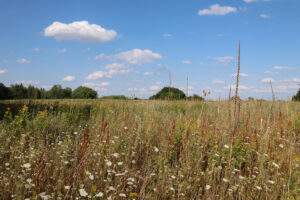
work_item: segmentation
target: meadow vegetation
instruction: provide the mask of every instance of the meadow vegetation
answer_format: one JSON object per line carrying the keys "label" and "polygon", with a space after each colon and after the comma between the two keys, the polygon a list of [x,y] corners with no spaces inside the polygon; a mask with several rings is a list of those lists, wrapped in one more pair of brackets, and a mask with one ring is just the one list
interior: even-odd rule
{"label": "meadow vegetation", "polygon": [[226,101],[211,102],[179,101],[161,101],[75,100],[45,100],[27,101],[0,101],[0,199],[189,199],[300,199],[300,103],[284,101],[269,102],[265,101],[242,101],[239,122],[235,128],[236,123],[229,112],[234,108]]}

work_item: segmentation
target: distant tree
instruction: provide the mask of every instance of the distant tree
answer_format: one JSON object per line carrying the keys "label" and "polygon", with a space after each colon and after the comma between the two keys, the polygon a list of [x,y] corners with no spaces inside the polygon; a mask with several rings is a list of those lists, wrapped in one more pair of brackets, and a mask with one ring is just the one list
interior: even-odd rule
{"label": "distant tree", "polygon": [[9,99],[9,91],[10,93],[9,89],[10,88],[8,88],[2,83],[0,83],[0,100]]}
{"label": "distant tree", "polygon": [[97,92],[94,90],[90,88],[82,86],[77,87],[75,90],[74,90],[72,94],[72,98],[83,99],[93,99],[97,98]]}
{"label": "distant tree", "polygon": [[192,95],[194,96],[190,96],[189,95],[188,100],[193,100],[202,101],[206,100],[204,98],[196,94]]}
{"label": "distant tree", "polygon": [[102,100],[107,99],[122,100],[127,100],[128,98],[126,96],[122,95],[113,95],[109,96],[104,96],[99,99],[104,99]]}
{"label": "distant tree", "polygon": [[256,100],[252,97],[248,97],[248,100],[251,101]]}
{"label": "distant tree", "polygon": [[51,99],[60,99],[64,98],[64,92],[61,86],[62,85],[54,85],[48,92],[48,97]]}
{"label": "distant tree", "polygon": [[66,87],[68,88],[63,89],[64,98],[71,98],[72,96],[72,89],[70,87]]}
{"label": "distant tree", "polygon": [[176,100],[185,99],[185,93],[177,88],[171,87],[165,87],[162,89],[156,94],[150,97],[149,99],[158,99],[169,100],[167,99],[172,100]]}
{"label": "distant tree", "polygon": [[292,101],[300,101],[300,87],[298,91],[299,92],[295,93],[297,94],[292,97]]}
{"label": "distant tree", "polygon": [[43,88],[41,88],[39,89],[40,93],[40,98],[43,99],[47,99],[48,97],[47,91]]}
{"label": "distant tree", "polygon": [[41,98],[41,94],[39,89],[34,87],[34,86],[29,85],[27,89],[27,97],[30,99],[39,99]]}
{"label": "distant tree", "polygon": [[9,89],[10,90],[10,94],[12,99],[27,99],[28,97],[27,90],[26,86],[25,88],[22,84],[14,84],[16,85],[11,85]]}

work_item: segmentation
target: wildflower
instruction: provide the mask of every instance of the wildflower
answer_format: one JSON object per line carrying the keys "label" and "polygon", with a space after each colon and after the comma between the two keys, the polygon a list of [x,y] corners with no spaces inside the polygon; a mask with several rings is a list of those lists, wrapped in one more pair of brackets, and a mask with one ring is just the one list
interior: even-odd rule
{"label": "wildflower", "polygon": [[30,185],[32,181],[32,180],[33,179],[29,178],[26,180]]}
{"label": "wildflower", "polygon": [[104,195],[104,193],[100,192],[95,195],[97,197],[103,197]]}
{"label": "wildflower", "polygon": [[224,178],[222,179],[225,183],[229,182],[228,179]]}
{"label": "wildflower", "polygon": [[112,155],[116,158],[120,157],[119,156],[119,153],[115,153]]}
{"label": "wildflower", "polygon": [[79,189],[80,196],[84,197],[88,196],[88,193],[84,190],[86,189]]}
{"label": "wildflower", "polygon": [[115,189],[112,185],[111,187],[110,185],[109,190],[114,191]]}
{"label": "wildflower", "polygon": [[279,147],[282,148],[285,146],[283,144],[279,144]]}
{"label": "wildflower", "polygon": [[275,182],[271,180],[268,180],[267,182],[273,185]]}
{"label": "wildflower", "polygon": [[5,163],[5,165],[7,168],[10,164],[11,163]]}
{"label": "wildflower", "polygon": [[300,159],[297,157],[294,159],[296,162],[299,162]]}
{"label": "wildflower", "polygon": [[126,197],[126,194],[122,193],[119,193],[119,196],[122,197]]}
{"label": "wildflower", "polygon": [[28,169],[32,166],[31,165],[30,163],[25,163],[27,164],[23,164],[22,167]]}
{"label": "wildflower", "polygon": [[126,127],[125,125],[124,130],[127,131],[128,129],[127,125]]}
{"label": "wildflower", "polygon": [[280,166],[274,162],[272,162],[272,165],[277,168],[278,168],[279,170]]}
{"label": "wildflower", "polygon": [[66,190],[68,190],[72,187],[70,186],[65,186],[64,189]]}
{"label": "wildflower", "polygon": [[109,167],[112,166],[112,162],[110,161],[106,161],[106,165]]}
{"label": "wildflower", "polygon": [[255,186],[257,190],[262,190],[262,187],[258,186]]}
{"label": "wildflower", "polygon": [[229,149],[229,146],[225,144],[224,147],[224,148]]}
{"label": "wildflower", "polygon": [[244,180],[246,178],[240,175],[239,178],[239,179]]}
{"label": "wildflower", "polygon": [[135,180],[135,179],[130,177],[130,178],[127,179],[127,181],[129,181],[134,182]]}
{"label": "wildflower", "polygon": [[132,160],[131,163],[134,164],[137,162],[134,160]]}
{"label": "wildflower", "polygon": [[130,197],[138,197],[139,196],[138,193],[134,192],[135,193],[130,193]]}
{"label": "wildflower", "polygon": [[123,164],[123,162],[117,162],[118,167],[119,166],[122,166]]}
{"label": "wildflower", "polygon": [[77,132],[72,133],[75,135],[76,135],[79,133]]}
{"label": "wildflower", "polygon": [[171,177],[172,179],[176,179],[176,178],[173,174]]}
{"label": "wildflower", "polygon": [[90,173],[89,178],[90,180],[94,180],[94,176],[91,174]]}
{"label": "wildflower", "polygon": [[154,151],[157,152],[159,152],[159,149],[156,147],[154,147]]}
{"label": "wildflower", "polygon": [[210,185],[206,185],[205,188],[207,190],[208,190],[212,187]]}
{"label": "wildflower", "polygon": [[172,191],[174,191],[176,190],[172,187],[170,187],[171,192]]}

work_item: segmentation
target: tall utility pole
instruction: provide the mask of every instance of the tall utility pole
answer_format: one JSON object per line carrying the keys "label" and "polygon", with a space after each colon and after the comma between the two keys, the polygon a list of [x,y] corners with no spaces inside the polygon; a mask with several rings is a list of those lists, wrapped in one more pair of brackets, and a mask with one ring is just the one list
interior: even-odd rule
{"label": "tall utility pole", "polygon": [[186,84],[186,100],[188,97],[188,77],[187,75]]}

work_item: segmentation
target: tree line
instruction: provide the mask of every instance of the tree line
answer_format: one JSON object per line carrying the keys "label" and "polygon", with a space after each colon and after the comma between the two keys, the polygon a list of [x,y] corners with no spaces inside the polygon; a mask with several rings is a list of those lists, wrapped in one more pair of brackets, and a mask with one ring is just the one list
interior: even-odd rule
{"label": "tree line", "polygon": [[64,88],[63,89],[61,85],[55,85],[49,90],[48,91],[43,88],[38,88],[31,85],[27,87],[22,84],[13,84],[9,87],[7,87],[2,83],[0,83],[0,100],[11,99],[72,99],[70,98],[79,99],[94,99],[98,97],[97,92],[94,90],[90,88],[82,86],[77,87],[74,91],[69,87]]}

